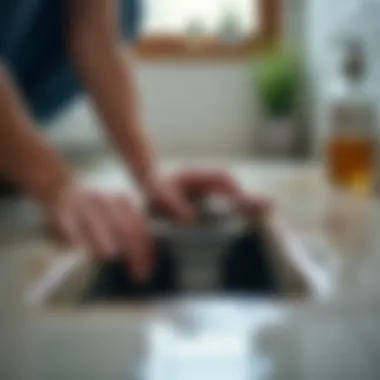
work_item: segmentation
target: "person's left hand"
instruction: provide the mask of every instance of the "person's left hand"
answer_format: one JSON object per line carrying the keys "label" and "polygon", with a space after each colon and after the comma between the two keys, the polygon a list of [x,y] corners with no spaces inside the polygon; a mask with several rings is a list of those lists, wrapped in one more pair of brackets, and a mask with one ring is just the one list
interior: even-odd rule
{"label": "person's left hand", "polygon": [[170,177],[163,181],[156,183],[149,193],[150,205],[150,209],[155,213],[171,216],[180,221],[188,223],[193,221],[197,218],[194,202],[202,197],[210,195],[223,195],[236,201],[242,211],[251,214],[257,212],[264,212],[268,207],[268,203],[265,199],[246,194],[230,174],[222,170],[187,169]]}

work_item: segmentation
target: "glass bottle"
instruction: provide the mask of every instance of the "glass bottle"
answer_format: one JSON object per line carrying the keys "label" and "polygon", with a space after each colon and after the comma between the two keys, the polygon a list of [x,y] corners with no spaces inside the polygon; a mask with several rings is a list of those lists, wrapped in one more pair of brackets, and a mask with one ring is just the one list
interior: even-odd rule
{"label": "glass bottle", "polygon": [[364,194],[369,194],[373,192],[375,184],[376,158],[376,133],[375,122],[376,108],[365,90],[365,59],[362,45],[357,41],[350,41],[347,46],[341,72],[341,81],[339,89],[332,98],[329,117],[330,125],[330,136],[328,140],[326,152],[326,164],[329,180],[332,185],[343,189]]}

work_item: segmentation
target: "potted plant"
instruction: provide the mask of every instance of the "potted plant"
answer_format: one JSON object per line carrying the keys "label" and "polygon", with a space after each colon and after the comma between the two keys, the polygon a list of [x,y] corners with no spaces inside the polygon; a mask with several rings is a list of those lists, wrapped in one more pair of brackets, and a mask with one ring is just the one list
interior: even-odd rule
{"label": "potted plant", "polygon": [[267,54],[260,63],[257,78],[254,84],[255,88],[258,92],[259,101],[263,113],[264,119],[263,132],[262,136],[264,140],[260,142],[262,150],[270,151],[280,154],[291,154],[294,147],[297,143],[297,115],[299,110],[301,93],[304,81],[304,74],[302,62],[297,54],[289,50],[281,49]]}

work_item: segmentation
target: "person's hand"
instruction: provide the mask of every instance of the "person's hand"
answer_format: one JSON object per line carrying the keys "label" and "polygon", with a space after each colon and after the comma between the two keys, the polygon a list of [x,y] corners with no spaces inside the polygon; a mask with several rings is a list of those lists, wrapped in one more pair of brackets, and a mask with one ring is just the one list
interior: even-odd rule
{"label": "person's hand", "polygon": [[174,182],[186,199],[195,202],[203,197],[211,195],[220,195],[230,199],[235,202],[240,212],[248,216],[254,215],[268,211],[271,203],[263,197],[253,195],[243,190],[236,180],[228,173],[223,170],[207,170],[193,169],[180,172],[172,178]]}
{"label": "person's hand", "polygon": [[261,196],[252,195],[247,192],[242,192],[238,199],[238,207],[240,212],[244,215],[250,218],[251,217],[266,215],[272,210],[272,202],[265,198]]}
{"label": "person's hand", "polygon": [[167,178],[161,178],[150,185],[146,192],[148,204],[148,212],[152,215],[156,215],[174,218],[175,219],[183,223],[190,223],[194,221],[196,217],[196,213],[191,204],[185,197],[181,187],[169,177]]}
{"label": "person's hand", "polygon": [[221,195],[232,198],[237,198],[241,193],[241,189],[233,177],[223,170],[192,169],[188,169],[176,174],[172,177],[172,181],[175,187],[179,188],[182,195],[189,201],[195,201],[209,195]]}
{"label": "person's hand", "polygon": [[253,196],[243,191],[231,175],[222,170],[192,169],[187,169],[171,176],[165,181],[157,182],[155,187],[150,194],[150,202],[151,210],[155,213],[173,216],[178,220],[185,222],[190,222],[195,220],[196,216],[196,201],[206,196],[213,195],[221,195],[235,201],[242,212],[251,215],[258,212],[263,212],[268,208],[269,202],[262,198]]}
{"label": "person's hand", "polygon": [[151,258],[153,244],[144,219],[131,202],[124,194],[114,194],[104,193],[86,188],[73,182],[60,191],[59,195],[42,204],[49,219],[55,228],[71,245],[82,248],[87,252],[103,260],[113,260],[119,255],[128,253],[130,266],[134,276],[142,279],[147,278],[151,269]]}

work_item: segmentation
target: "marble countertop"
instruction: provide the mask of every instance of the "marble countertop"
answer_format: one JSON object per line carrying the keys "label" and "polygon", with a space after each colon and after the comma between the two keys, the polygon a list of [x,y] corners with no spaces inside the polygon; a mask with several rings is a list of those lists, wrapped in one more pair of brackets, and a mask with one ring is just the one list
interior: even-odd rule
{"label": "marble countertop", "polygon": [[[105,379],[174,379],[200,378],[204,375],[228,378],[228,371],[255,379],[318,379],[325,378],[366,379],[379,378],[380,333],[377,326],[380,319],[380,303],[378,274],[380,267],[380,237],[376,230],[380,216],[378,201],[334,192],[328,188],[318,165],[307,165],[215,160],[198,164],[204,166],[223,167],[236,177],[246,189],[272,197],[276,202],[276,212],[270,221],[271,227],[292,261],[309,277],[314,294],[311,300],[263,300],[179,299],[167,305],[121,306],[110,312],[102,307],[76,310],[46,308],[42,305],[31,305],[26,302],[35,285],[55,268],[55,280],[60,269],[62,273],[87,260],[78,252],[69,252],[49,238],[37,208],[26,201],[7,202],[0,205],[0,302],[3,313],[0,326],[0,379],[7,379]],[[98,187],[113,188],[126,188],[133,194],[138,195],[118,164],[110,159],[102,159],[81,167],[83,180]],[[198,339],[187,337],[177,330],[178,314],[194,314],[197,320],[205,321],[199,329]],[[198,363],[206,342],[199,339],[207,337],[208,371]],[[188,162],[164,163],[163,168],[168,171],[176,170]],[[182,364],[170,370],[166,367],[174,361]],[[161,347],[177,347],[169,352]],[[192,378],[186,368],[192,368]],[[219,338],[224,343],[215,345]]]}

